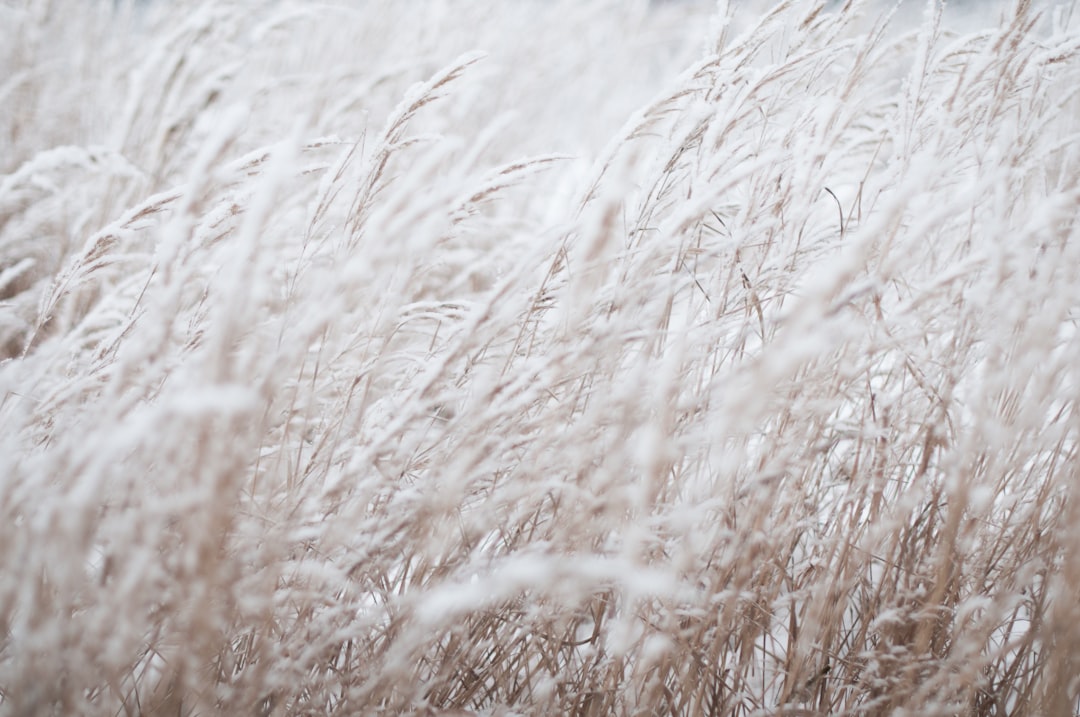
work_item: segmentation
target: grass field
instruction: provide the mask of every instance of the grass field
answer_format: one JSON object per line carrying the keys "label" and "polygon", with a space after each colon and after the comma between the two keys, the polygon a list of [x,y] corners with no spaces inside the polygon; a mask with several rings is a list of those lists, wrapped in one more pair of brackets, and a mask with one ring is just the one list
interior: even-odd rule
{"label": "grass field", "polygon": [[930,4],[790,1],[779,4],[569,0],[165,1],[146,4],[0,0],[0,715],[1074,715],[1080,704],[1080,19],[1075,2]]}

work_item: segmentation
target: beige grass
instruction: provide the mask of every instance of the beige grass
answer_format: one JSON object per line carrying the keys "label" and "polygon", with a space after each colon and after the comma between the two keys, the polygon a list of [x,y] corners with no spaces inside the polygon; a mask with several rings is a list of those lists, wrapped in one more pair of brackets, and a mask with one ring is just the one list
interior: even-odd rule
{"label": "beige grass", "polygon": [[573,2],[165,3],[134,9],[21,0],[0,5],[0,656],[0,714],[1059,715],[1076,713],[1080,696],[1080,475],[1077,470],[1080,264],[1080,31],[1072,2],[1002,6],[979,28],[931,6],[913,26],[870,5],[790,2],[717,14],[692,4]]}

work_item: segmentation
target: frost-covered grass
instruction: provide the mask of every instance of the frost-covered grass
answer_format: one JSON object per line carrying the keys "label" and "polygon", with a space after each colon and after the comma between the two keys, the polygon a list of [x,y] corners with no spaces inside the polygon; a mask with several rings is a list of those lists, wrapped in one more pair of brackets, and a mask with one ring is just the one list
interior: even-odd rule
{"label": "frost-covered grass", "polygon": [[1080,691],[1080,22],[1073,2],[986,4],[961,12],[906,4],[890,21],[883,5],[792,0],[779,5],[537,0],[306,2],[169,1],[116,9],[112,3],[5,0],[0,18],[0,714],[1047,715],[1073,714]]}

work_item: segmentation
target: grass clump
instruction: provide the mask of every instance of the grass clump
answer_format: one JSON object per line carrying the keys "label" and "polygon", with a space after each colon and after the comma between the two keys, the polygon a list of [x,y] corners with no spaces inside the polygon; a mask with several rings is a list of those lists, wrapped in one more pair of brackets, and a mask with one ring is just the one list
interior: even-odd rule
{"label": "grass clump", "polygon": [[1080,698],[1080,513],[1077,406],[1080,173],[1080,36],[1070,3],[1000,5],[987,22],[934,2],[912,14],[860,2],[705,8],[691,3],[173,3],[69,8],[28,0],[0,7],[0,378],[0,712],[7,714],[932,714],[1073,714]]}

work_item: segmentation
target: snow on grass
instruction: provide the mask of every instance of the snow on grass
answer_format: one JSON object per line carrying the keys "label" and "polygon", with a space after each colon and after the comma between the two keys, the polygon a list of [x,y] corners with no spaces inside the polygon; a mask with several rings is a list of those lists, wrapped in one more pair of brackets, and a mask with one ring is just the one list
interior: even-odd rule
{"label": "snow on grass", "polygon": [[0,707],[5,714],[928,714],[1069,714],[1079,706],[1080,557],[1077,406],[1080,172],[1080,34],[1073,2],[974,4],[591,2],[209,2],[58,4],[28,0],[0,6]]}

